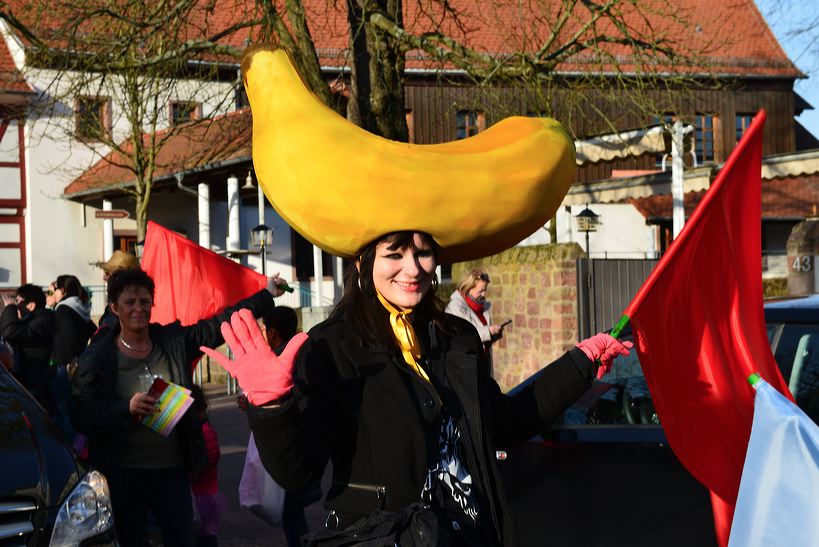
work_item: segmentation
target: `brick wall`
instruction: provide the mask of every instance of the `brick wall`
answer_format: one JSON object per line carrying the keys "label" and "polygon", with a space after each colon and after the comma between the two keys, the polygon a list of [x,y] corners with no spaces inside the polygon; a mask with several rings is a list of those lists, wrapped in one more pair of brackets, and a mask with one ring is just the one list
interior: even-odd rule
{"label": "brick wall", "polygon": [[[576,243],[512,248],[502,253],[477,261],[461,263],[453,265],[452,278],[456,283],[469,268],[478,267],[488,273],[491,280],[486,298],[492,303],[491,312],[493,323],[501,323],[510,317],[514,322],[504,330],[504,338],[493,345],[494,376],[504,391],[516,385],[573,346],[577,340],[577,297],[575,260],[585,255]],[[447,300],[449,294],[440,294]]]}

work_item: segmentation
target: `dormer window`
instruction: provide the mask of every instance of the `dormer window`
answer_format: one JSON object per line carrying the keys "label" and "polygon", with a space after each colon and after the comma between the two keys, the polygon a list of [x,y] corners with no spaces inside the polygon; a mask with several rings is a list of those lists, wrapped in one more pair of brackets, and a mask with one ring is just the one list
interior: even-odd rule
{"label": "dormer window", "polygon": [[111,127],[111,103],[110,99],[106,97],[90,96],[82,96],[76,98],[75,105],[75,137],[84,141],[99,141],[110,137]]}

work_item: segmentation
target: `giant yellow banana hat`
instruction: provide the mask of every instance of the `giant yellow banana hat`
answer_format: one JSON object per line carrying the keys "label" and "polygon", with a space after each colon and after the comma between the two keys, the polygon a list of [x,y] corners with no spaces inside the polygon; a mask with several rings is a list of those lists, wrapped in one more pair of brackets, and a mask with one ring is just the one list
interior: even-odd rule
{"label": "giant yellow banana hat", "polygon": [[286,222],[313,243],[331,254],[352,258],[364,246],[388,232],[406,230],[428,232],[441,247],[441,261],[450,262],[469,260],[495,254],[517,243],[545,224],[559,206],[574,177],[575,155],[573,141],[556,120],[545,118],[511,117],[468,139],[433,145],[416,145],[387,140],[361,129],[329,108],[305,86],[284,50],[250,49],[242,62],[243,77],[253,116],[253,159],[256,175],[269,201]]}

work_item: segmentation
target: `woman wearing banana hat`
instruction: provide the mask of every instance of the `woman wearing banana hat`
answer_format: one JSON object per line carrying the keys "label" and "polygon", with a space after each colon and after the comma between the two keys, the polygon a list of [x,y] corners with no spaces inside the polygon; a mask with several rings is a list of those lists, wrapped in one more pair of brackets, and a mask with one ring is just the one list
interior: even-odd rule
{"label": "woman wearing banana hat", "polygon": [[[249,418],[262,460],[274,479],[288,491],[304,491],[319,482],[329,458],[333,465],[333,480],[324,505],[330,510],[325,529],[313,534],[310,545],[371,542],[376,545],[516,545],[513,521],[495,465],[495,451],[531,438],[589,388],[596,372],[629,349],[604,333],[584,341],[540,372],[538,378],[516,396],[505,396],[490,376],[485,352],[472,324],[445,313],[436,292],[435,268],[439,260],[456,261],[483,257],[513,245],[544,224],[559,205],[574,175],[573,143],[555,120],[512,117],[467,140],[437,145],[412,145],[385,140],[354,126],[328,108],[305,87],[283,51],[260,48],[247,52],[242,68],[253,115],[253,167],[270,202],[290,225],[323,250],[351,259],[345,278],[344,295],[327,320],[292,341],[278,359],[267,346],[253,317],[240,312],[221,327],[236,359],[206,350],[234,375],[250,400]],[[475,190],[470,201],[453,181],[455,173]]]}

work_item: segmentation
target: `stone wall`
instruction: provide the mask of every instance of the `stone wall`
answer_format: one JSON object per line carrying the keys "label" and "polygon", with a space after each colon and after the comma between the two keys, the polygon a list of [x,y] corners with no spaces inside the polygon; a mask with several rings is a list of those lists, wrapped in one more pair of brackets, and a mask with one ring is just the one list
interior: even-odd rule
{"label": "stone wall", "polygon": [[478,266],[490,276],[487,298],[492,304],[491,313],[494,324],[511,318],[514,322],[504,330],[504,338],[493,345],[494,376],[504,391],[516,385],[572,347],[577,341],[577,308],[576,259],[585,255],[576,243],[511,248],[503,253],[477,261],[461,263],[453,265],[452,278],[456,283],[467,270]]}

